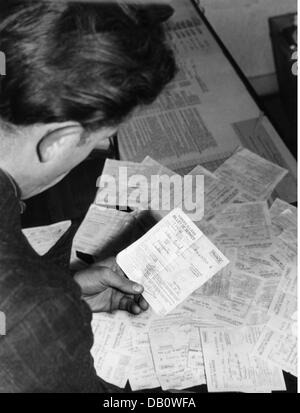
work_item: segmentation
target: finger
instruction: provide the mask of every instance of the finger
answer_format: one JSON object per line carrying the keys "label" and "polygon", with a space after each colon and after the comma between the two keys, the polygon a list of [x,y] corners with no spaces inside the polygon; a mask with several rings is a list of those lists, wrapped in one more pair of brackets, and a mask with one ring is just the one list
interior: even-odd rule
{"label": "finger", "polygon": [[103,282],[104,282],[106,286],[116,289],[126,294],[129,294],[138,295],[142,293],[144,289],[141,285],[136,283],[129,280],[125,277],[107,268],[105,272],[103,274]]}
{"label": "finger", "polygon": [[130,313],[135,315],[139,315],[140,314],[142,310],[141,309],[135,302],[133,299],[125,296],[122,296],[124,297],[120,300],[119,307],[120,310],[126,311]]}
{"label": "finger", "polygon": [[138,296],[135,296],[135,301],[143,311],[147,311],[149,307],[149,305],[142,295]]}

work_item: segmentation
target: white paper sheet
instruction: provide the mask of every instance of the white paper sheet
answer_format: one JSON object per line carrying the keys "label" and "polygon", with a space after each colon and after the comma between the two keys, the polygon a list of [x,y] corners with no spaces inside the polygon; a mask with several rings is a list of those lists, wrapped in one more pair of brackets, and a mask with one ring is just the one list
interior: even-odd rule
{"label": "white paper sheet", "polygon": [[58,241],[71,226],[71,221],[64,221],[59,223],[48,226],[44,226],[32,228],[24,229],[23,233],[26,237],[33,248],[40,256],[45,255]]}
{"label": "white paper sheet", "polygon": [[287,173],[288,171],[272,163],[250,151],[246,149],[242,149],[237,152],[224,163],[215,171],[215,175],[229,184],[233,184],[239,188],[243,196],[250,201],[267,200],[271,195],[274,189]]}
{"label": "white paper sheet", "polygon": [[271,246],[272,240],[271,222],[268,209],[266,202],[249,202],[251,203],[235,204],[231,204],[227,206],[213,219],[212,223],[217,232],[214,238],[215,241],[224,246],[233,247],[251,246],[259,249]]}
{"label": "white paper sheet", "polygon": [[257,326],[252,326],[233,329],[227,328],[211,328],[201,329],[201,335],[208,389],[209,391],[218,392],[230,391],[253,392],[268,390],[285,390],[284,378],[280,369],[255,357],[250,354],[256,342],[261,331],[261,327]]}
{"label": "white paper sheet", "polygon": [[128,226],[133,224],[135,218],[132,214],[124,212],[111,208],[107,208],[92,204],[85,218],[77,232],[73,242],[73,250],[77,251],[97,257],[106,246],[110,242],[117,239]]}
{"label": "white paper sheet", "polygon": [[228,260],[202,233],[181,210],[176,209],[164,218],[143,237],[118,255],[117,260],[118,264],[129,278],[142,284],[145,289],[144,296],[157,314],[164,315],[171,311],[196,289],[202,285],[216,273],[228,264]]}
{"label": "white paper sheet", "polygon": [[93,315],[92,328],[94,335],[94,343],[91,352],[94,359],[94,365],[98,376],[104,380],[121,388],[125,388],[131,367],[132,353],[132,338],[130,328],[113,314],[99,313]]}

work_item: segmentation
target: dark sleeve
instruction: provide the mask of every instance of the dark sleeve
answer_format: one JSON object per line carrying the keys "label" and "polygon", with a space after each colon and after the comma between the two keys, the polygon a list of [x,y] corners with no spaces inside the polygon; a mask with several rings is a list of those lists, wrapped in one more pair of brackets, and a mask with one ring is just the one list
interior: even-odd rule
{"label": "dark sleeve", "polygon": [[39,304],[18,324],[1,339],[0,352],[0,391],[11,392],[75,392],[82,393],[119,392],[123,390],[106,383],[97,377],[93,364],[93,360],[90,354],[90,350],[93,340],[90,324],[84,316],[85,306],[82,302],[82,309],[77,300],[66,294],[61,294]]}

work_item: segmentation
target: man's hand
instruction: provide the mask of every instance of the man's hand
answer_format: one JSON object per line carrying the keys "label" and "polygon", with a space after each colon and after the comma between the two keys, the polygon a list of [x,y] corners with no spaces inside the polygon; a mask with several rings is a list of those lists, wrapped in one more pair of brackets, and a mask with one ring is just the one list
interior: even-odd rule
{"label": "man's hand", "polygon": [[110,258],[79,272],[75,275],[74,279],[81,287],[83,299],[87,302],[93,312],[111,312],[115,310],[124,310],[136,315],[148,309],[148,304],[141,295],[143,292],[143,287],[127,279],[122,271],[117,264],[114,258]]}

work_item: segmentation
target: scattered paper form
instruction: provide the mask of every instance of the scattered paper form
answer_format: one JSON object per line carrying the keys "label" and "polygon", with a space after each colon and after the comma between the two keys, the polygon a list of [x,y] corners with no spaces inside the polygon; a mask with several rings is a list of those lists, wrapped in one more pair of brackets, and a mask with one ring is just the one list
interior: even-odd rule
{"label": "scattered paper form", "polygon": [[156,166],[142,163],[127,162],[107,159],[102,174],[99,178],[97,184],[99,189],[94,203],[100,206],[113,207],[117,206],[126,210],[128,208],[139,208],[143,207],[147,209],[151,194],[151,177],[160,173]]}
{"label": "scattered paper form", "polygon": [[266,202],[250,202],[244,203],[231,204],[225,207],[213,220],[213,224],[217,232],[214,238],[220,244],[232,247],[250,246],[261,249],[272,244],[272,239],[271,222],[268,209]]}
{"label": "scattered paper form", "polygon": [[227,265],[229,261],[204,235],[195,225],[180,209],[176,209],[164,218],[143,237],[118,255],[117,260],[118,264],[130,279],[143,285],[145,289],[144,296],[157,314],[164,315],[171,311],[195,290],[205,283],[211,277]]}
{"label": "scattered paper form", "polygon": [[278,366],[282,369],[294,375],[297,375],[297,273],[295,267],[291,266],[286,266],[286,270],[282,277],[269,309],[268,314],[270,318],[268,322],[264,327],[252,353],[261,358]]}
{"label": "scattered paper form", "polygon": [[134,220],[134,216],[131,214],[116,210],[117,209],[103,207],[93,204],[90,208],[73,241],[73,250],[77,251],[97,257],[106,246],[112,241],[116,240],[128,226],[132,224]]}
{"label": "scattered paper form", "polygon": [[92,324],[92,328],[94,336],[94,344],[92,348],[91,353],[94,359],[94,363],[97,374],[104,380],[121,388],[125,388],[128,377],[129,371],[131,367],[131,361],[132,357],[131,352],[131,346],[132,346],[130,330],[124,321],[116,318],[113,315],[101,313],[102,314],[94,314]]}
{"label": "scattered paper form", "polygon": [[273,191],[278,184],[284,177],[288,171],[275,164],[268,161],[246,149],[242,149],[236,153],[226,161],[215,171],[215,175],[220,178],[226,183],[233,184],[239,188],[242,196],[248,201],[267,200],[271,195]]}
{"label": "scattered paper form", "polygon": [[259,392],[257,391],[270,392],[273,390],[284,390],[286,389],[282,371],[269,363],[251,355],[251,352],[256,342],[261,331],[261,326],[252,326],[233,329],[227,328],[204,328],[200,329],[202,342],[204,359],[208,390],[216,392],[236,391],[249,392]]}
{"label": "scattered paper form", "polygon": [[71,221],[64,221],[59,223],[48,226],[44,226],[32,228],[24,229],[23,233],[26,237],[33,248],[38,254],[42,256],[46,254],[59,240],[67,231],[71,225]]}

